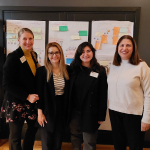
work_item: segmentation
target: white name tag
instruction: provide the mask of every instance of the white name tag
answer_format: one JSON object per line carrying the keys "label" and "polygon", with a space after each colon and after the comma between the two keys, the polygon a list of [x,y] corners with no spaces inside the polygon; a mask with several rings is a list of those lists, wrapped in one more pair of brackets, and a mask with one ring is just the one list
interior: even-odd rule
{"label": "white name tag", "polygon": [[91,76],[97,78],[99,74],[100,73],[95,72],[91,72],[90,75]]}
{"label": "white name tag", "polygon": [[25,56],[22,56],[20,59],[20,60],[23,64],[26,60]]}

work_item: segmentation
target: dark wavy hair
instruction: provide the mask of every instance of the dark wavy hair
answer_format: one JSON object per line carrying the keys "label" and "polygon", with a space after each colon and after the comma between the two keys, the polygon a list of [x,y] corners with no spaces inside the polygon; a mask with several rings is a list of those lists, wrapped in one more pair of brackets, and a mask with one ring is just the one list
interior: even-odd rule
{"label": "dark wavy hair", "polygon": [[133,51],[131,56],[129,60],[129,63],[135,65],[137,65],[142,61],[139,57],[139,56],[136,43],[134,39],[130,36],[129,35],[125,35],[121,37],[118,41],[116,47],[116,49],[113,61],[113,65],[118,66],[120,66],[121,62],[122,61],[120,56],[118,52],[118,47],[120,43],[121,43],[123,39],[127,39],[131,41],[133,46]]}
{"label": "dark wavy hair", "polygon": [[91,71],[101,72],[100,71],[100,64],[98,63],[96,58],[95,55],[96,50],[95,49],[92,45],[92,44],[88,42],[84,42],[80,44],[77,49],[75,54],[74,59],[70,65],[73,70],[76,71],[80,71],[78,70],[82,69],[82,60],[80,58],[81,54],[82,56],[83,50],[87,45],[90,49],[91,49],[93,53],[93,57],[90,62],[90,67]]}

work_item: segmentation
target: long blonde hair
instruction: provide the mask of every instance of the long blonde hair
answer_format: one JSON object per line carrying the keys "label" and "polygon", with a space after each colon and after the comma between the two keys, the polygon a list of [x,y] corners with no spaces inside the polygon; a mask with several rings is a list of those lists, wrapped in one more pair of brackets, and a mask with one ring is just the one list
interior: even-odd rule
{"label": "long blonde hair", "polygon": [[45,57],[44,61],[45,67],[47,71],[47,82],[48,82],[52,74],[52,65],[48,57],[48,51],[50,47],[54,47],[58,48],[58,49],[60,53],[60,57],[61,55],[60,60],[59,66],[60,72],[60,74],[61,72],[64,76],[66,80],[69,80],[69,76],[67,71],[65,62],[64,57],[63,51],[61,47],[58,43],[54,42],[50,43],[48,43],[45,50]]}
{"label": "long blonde hair", "polygon": [[32,31],[28,28],[21,28],[18,32],[18,36],[19,40],[21,36],[24,32],[26,32],[30,33],[33,37],[34,39],[34,35]]}

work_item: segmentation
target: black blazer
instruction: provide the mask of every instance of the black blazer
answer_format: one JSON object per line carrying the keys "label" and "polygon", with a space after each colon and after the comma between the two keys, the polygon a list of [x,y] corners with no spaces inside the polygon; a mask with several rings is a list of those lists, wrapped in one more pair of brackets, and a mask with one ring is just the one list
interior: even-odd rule
{"label": "black blazer", "polygon": [[7,56],[6,61],[3,67],[3,88],[6,90],[5,97],[4,99],[11,102],[23,103],[25,102],[31,104],[31,103],[26,100],[29,94],[34,94],[35,92],[35,78],[31,70],[29,65],[28,65],[27,61],[21,62],[21,60],[20,59],[25,55],[20,47],[14,51]]}
{"label": "black blazer", "polygon": [[[83,88],[83,93],[81,97],[81,127],[83,132],[94,132],[99,126],[98,121],[105,121],[107,106],[107,79],[106,72],[104,67],[100,67],[100,72],[97,78],[89,75],[86,80],[85,84]],[[68,111],[69,116],[69,120],[71,120],[71,118],[73,107],[72,103],[73,97],[73,87],[77,72],[74,72],[72,75],[70,72],[70,87],[69,106],[69,113]]]}
{"label": "black blazer", "polygon": [[[56,109],[55,96],[55,92],[53,79],[53,75],[51,75],[51,77],[49,81],[47,83],[47,73],[45,67],[46,66],[43,66],[37,69],[36,78],[36,91],[39,96],[39,101],[37,103],[37,108],[42,109],[44,114],[45,115],[47,120],[47,124],[45,124],[44,129],[45,127],[48,131],[53,132],[55,123]],[[68,101],[69,93],[69,80],[66,80],[64,77],[65,81],[64,96],[64,105],[61,107],[64,107],[64,112],[61,112],[65,114],[63,115],[67,115],[67,105]],[[66,117],[64,116],[66,118],[68,117],[66,116]]]}

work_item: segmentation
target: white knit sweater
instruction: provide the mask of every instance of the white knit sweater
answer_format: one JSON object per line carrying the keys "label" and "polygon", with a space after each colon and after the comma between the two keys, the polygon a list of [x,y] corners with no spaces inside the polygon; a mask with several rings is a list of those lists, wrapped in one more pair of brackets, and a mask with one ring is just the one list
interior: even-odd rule
{"label": "white knit sweater", "polygon": [[[128,114],[141,115],[143,114],[142,122],[150,124],[150,69],[145,62],[140,62],[140,64],[138,65],[133,65],[128,62],[128,60],[123,60],[121,64],[121,66],[117,66],[111,65],[107,81],[108,81],[108,95],[109,105],[109,109]],[[144,113],[143,110],[143,105],[144,107]]]}

